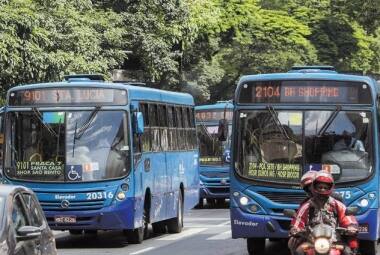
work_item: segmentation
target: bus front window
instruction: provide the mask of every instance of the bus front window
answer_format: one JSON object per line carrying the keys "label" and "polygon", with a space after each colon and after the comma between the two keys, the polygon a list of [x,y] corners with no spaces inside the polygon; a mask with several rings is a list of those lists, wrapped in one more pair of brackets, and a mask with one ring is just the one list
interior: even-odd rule
{"label": "bus front window", "polygon": [[16,112],[10,114],[10,138],[7,145],[10,156],[6,159],[6,173],[10,178],[35,181],[71,182],[94,181],[117,178],[124,176],[129,172],[130,153],[127,132],[128,126],[125,112],[119,111],[96,111],[50,112],[40,112],[36,110],[32,112]]}
{"label": "bus front window", "polygon": [[371,122],[371,116],[370,112],[346,111],[292,111],[276,110],[270,109],[255,111],[241,111],[239,115],[238,134],[238,148],[236,156],[237,160],[236,169],[241,176],[255,180],[284,183],[298,184],[301,175],[308,170],[328,170],[333,174],[337,182],[355,181],[368,177],[372,171]]}
{"label": "bus front window", "polygon": [[372,157],[371,126],[372,118],[370,112],[346,111],[309,111],[305,112],[305,144],[309,144],[305,148],[305,161],[307,169],[316,169],[321,168],[330,171],[334,176],[337,182],[354,181],[368,177],[372,171]]}
{"label": "bus front window", "polygon": [[218,125],[212,125],[199,124],[197,127],[197,136],[199,140],[200,152],[200,165],[220,165],[228,163],[223,158],[227,149],[228,151],[230,147],[231,131],[232,129],[230,125],[229,130],[229,135],[227,141],[219,141],[218,136]]}

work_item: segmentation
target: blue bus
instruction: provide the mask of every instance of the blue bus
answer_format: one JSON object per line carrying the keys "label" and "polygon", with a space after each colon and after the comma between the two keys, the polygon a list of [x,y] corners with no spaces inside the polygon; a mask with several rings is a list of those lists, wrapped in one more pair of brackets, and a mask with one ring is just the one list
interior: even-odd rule
{"label": "blue bus", "polygon": [[[199,159],[200,165],[199,169],[200,173],[200,200],[198,206],[202,208],[204,199],[205,197],[208,204],[220,203],[224,203],[225,199],[229,198],[229,185],[230,141],[230,133],[228,136],[226,141],[220,141],[218,135],[218,127],[220,119],[226,119],[231,127],[232,121],[232,103],[225,101],[220,101],[215,104],[209,105],[195,106],[195,114],[197,131],[197,135],[199,143]],[[231,133],[232,128],[229,129]]]}
{"label": "blue bus", "polygon": [[11,88],[7,94],[7,104],[4,109],[4,128],[6,140],[4,146],[3,182],[27,186],[36,192],[51,229],[60,230],[69,230],[71,234],[93,233],[99,230],[123,230],[130,243],[141,243],[148,234],[148,224],[152,224],[154,232],[179,233],[183,228],[183,212],[192,208],[199,202],[198,145],[197,146],[194,112],[194,102],[191,95],[123,84],[105,82],[96,77],[80,75],[66,78],[64,82],[26,85]]}
{"label": "blue bus", "polygon": [[[287,238],[290,220],[282,214],[285,208],[296,209],[306,195],[299,187],[300,176],[308,170],[327,170],[333,174],[336,184],[336,191],[341,194],[346,205],[360,208],[357,216],[360,226],[359,238],[362,254],[375,255],[379,250],[377,245],[380,233],[379,204],[379,88],[375,80],[369,77],[343,74],[339,74],[330,67],[297,67],[288,73],[249,75],[241,77],[235,92],[232,146],[233,150],[230,181],[231,197],[230,205],[232,238],[247,238],[247,247],[249,254],[262,254],[266,239],[276,239]],[[358,146],[342,147],[346,140],[358,142]]]}

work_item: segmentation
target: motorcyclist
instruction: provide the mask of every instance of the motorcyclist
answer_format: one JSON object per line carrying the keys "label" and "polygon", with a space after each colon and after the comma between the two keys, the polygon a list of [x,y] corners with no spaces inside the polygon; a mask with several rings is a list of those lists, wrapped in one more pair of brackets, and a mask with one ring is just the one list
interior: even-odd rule
{"label": "motorcyclist", "polygon": [[[314,179],[311,186],[312,197],[301,205],[296,215],[291,224],[290,235],[292,237],[296,237],[301,232],[305,231],[307,225],[312,227],[318,224],[322,221],[336,229],[337,226],[347,228],[348,235],[353,236],[348,241],[348,248],[343,252],[346,254],[357,254],[358,243],[355,237],[358,230],[358,224],[355,217],[345,215],[346,206],[342,202],[331,196],[334,186],[334,181],[332,175],[325,171],[320,171],[314,174]],[[305,255],[302,247],[302,243],[300,243],[297,248],[288,246],[290,247],[293,255]]]}
{"label": "motorcyclist", "polygon": [[[305,173],[301,178],[300,183],[301,188],[304,190],[307,195],[307,197],[300,203],[300,207],[309,200],[312,196],[311,185],[313,182],[317,171],[310,170]],[[292,254],[294,254],[294,252],[300,244],[307,240],[302,237],[294,236],[290,236],[288,243],[288,246]],[[292,221],[292,224],[294,220],[295,222],[295,217]]]}

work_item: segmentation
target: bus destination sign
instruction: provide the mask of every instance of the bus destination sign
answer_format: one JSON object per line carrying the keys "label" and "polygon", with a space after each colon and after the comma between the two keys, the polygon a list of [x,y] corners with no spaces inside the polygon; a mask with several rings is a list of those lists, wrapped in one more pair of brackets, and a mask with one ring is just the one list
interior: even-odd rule
{"label": "bus destination sign", "polygon": [[9,96],[9,105],[14,106],[24,106],[47,105],[100,105],[123,105],[127,104],[127,91],[118,89],[98,88],[74,88],[45,88],[35,89],[19,90],[11,92]]}
{"label": "bus destination sign", "polygon": [[196,121],[202,122],[214,121],[218,121],[221,119],[225,118],[229,121],[232,121],[233,114],[232,110],[228,110],[224,111],[224,109],[220,110],[197,110],[195,116]]}
{"label": "bus destination sign", "polygon": [[327,103],[358,104],[370,104],[372,101],[369,87],[366,83],[337,81],[306,81],[298,80],[296,81],[260,81],[243,84],[240,88],[239,99],[238,98],[239,103]]}

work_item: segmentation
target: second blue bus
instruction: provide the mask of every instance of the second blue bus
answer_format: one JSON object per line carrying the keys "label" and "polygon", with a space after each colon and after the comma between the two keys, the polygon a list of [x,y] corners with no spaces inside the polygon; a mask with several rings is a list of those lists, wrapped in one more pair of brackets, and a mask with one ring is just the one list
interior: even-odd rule
{"label": "second blue bus", "polygon": [[[199,142],[200,158],[199,160],[200,164],[200,200],[198,206],[202,208],[204,200],[206,198],[207,203],[212,205],[216,203],[222,204],[229,196],[229,179],[230,157],[230,147],[232,116],[232,103],[225,101],[219,101],[217,104],[195,106],[197,134]],[[220,141],[218,135],[219,119],[226,119],[230,128],[226,141]]]}

